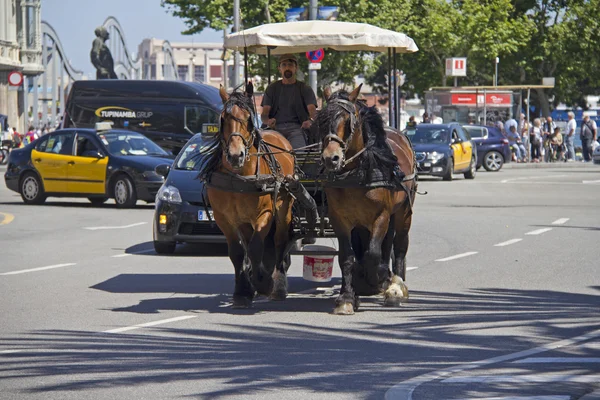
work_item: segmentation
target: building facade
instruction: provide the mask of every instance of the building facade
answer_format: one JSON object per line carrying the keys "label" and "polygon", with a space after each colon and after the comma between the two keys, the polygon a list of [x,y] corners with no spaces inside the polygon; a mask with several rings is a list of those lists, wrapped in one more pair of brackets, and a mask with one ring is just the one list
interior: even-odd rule
{"label": "building facade", "polygon": [[169,80],[175,77],[170,71],[175,68],[179,80],[198,82],[218,87],[220,85],[230,87],[231,76],[233,69],[233,58],[223,61],[224,55],[223,43],[170,43],[160,39],[144,39],[138,47],[139,54],[143,61],[143,79]]}
{"label": "building facade", "polygon": [[24,76],[24,80],[43,73],[42,59],[41,28],[41,0],[0,0],[0,114],[8,115],[8,123],[22,132],[26,129],[27,114],[24,108],[22,88],[9,87],[8,76],[12,71],[20,71]]}

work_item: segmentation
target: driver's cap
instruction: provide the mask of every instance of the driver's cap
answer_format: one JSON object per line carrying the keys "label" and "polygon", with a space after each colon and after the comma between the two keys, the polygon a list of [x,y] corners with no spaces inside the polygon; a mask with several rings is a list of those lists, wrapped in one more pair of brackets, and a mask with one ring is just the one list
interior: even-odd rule
{"label": "driver's cap", "polygon": [[292,61],[297,64],[297,58],[295,55],[291,54],[284,54],[279,57],[279,64],[280,64],[284,61]]}

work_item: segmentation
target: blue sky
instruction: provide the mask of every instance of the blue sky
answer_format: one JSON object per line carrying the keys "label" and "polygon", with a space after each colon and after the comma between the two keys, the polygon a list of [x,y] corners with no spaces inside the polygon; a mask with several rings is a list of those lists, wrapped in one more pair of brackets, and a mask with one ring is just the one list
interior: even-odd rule
{"label": "blue sky", "polygon": [[94,32],[95,28],[103,24],[107,17],[114,16],[120,23],[123,28],[129,51],[137,53],[137,45],[145,38],[151,37],[168,40],[172,42],[191,41],[193,36],[194,42],[222,42],[222,33],[210,30],[192,36],[180,34],[186,27],[182,19],[173,16],[167,13],[167,9],[160,6],[160,0],[42,0],[42,19],[50,24],[56,31],[63,45],[67,56],[74,68],[95,76],[95,71],[89,60],[89,55],[92,43],[95,37]]}

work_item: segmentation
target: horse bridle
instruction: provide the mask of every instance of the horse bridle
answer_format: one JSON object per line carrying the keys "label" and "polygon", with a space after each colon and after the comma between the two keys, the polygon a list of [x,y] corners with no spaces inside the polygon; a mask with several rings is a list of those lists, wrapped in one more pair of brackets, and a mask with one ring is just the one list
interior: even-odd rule
{"label": "horse bridle", "polygon": [[[252,129],[250,132],[250,137],[248,140],[239,132],[231,132],[227,141],[221,138],[221,143],[224,148],[228,149],[232,139],[235,137],[239,137],[242,141],[244,145],[246,153],[246,160],[248,160],[250,156],[250,149],[256,141],[257,134],[258,132],[252,120],[254,116],[251,111],[248,119],[247,124],[252,124]],[[243,125],[243,121],[231,115],[228,116]],[[223,121],[225,120],[224,111],[221,115],[221,129],[223,129]]]}
{"label": "horse bridle", "polygon": [[358,116],[358,112],[355,104],[347,100],[341,99],[334,99],[327,104],[334,104],[338,105],[345,111],[349,114],[350,118],[350,134],[345,141],[336,134],[331,132],[331,127],[328,128],[330,133],[327,134],[323,139],[323,148],[325,148],[331,140],[332,141],[337,142],[342,148],[343,160],[345,160],[347,148],[351,142],[355,133],[357,125],[359,121]]}

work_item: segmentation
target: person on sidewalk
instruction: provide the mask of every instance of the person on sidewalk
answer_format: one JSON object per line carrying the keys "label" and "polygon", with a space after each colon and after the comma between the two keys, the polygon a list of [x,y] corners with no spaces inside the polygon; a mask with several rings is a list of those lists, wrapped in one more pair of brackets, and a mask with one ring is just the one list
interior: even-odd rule
{"label": "person on sidewalk", "polygon": [[571,110],[568,114],[568,121],[567,125],[565,142],[567,151],[567,159],[564,161],[568,161],[572,162],[575,161],[576,157],[574,146],[574,139],[577,126],[574,113]]}
{"label": "person on sidewalk", "polygon": [[517,132],[517,125],[511,125],[509,129],[510,130],[507,135],[511,148],[515,151],[516,160],[518,163],[522,162],[526,162],[526,150],[522,142],[521,137]]}
{"label": "person on sidewalk", "polygon": [[589,115],[584,113],[580,136],[582,143],[582,150],[584,159],[583,162],[588,162],[592,160],[592,156],[593,150],[592,144],[597,138],[597,126],[595,121],[590,119]]}
{"label": "person on sidewalk", "polygon": [[531,156],[531,162],[539,163],[540,155],[540,149],[542,146],[542,134],[543,134],[541,126],[541,120],[537,117],[533,122],[533,126],[530,132]]}

